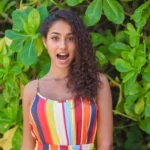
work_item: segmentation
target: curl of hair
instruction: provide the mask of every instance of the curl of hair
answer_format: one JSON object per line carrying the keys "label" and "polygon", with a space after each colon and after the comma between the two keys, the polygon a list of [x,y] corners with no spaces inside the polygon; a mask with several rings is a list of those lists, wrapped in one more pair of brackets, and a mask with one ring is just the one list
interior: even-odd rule
{"label": "curl of hair", "polygon": [[75,37],[76,45],[76,54],[74,59],[72,63],[71,64],[68,75],[68,80],[67,87],[72,91],[70,92],[75,93],[78,98],[79,96],[84,97],[91,99],[96,97],[97,95],[98,90],[101,84],[99,74],[99,69],[95,53],[95,51],[93,48],[89,34],[84,24],[78,15],[77,15],[71,11],[65,10],[58,10],[46,18],[44,22],[42,24],[40,28],[40,32],[42,36],[47,37],[48,30],[49,30],[52,24],[56,21],[61,19],[65,21],[70,24],[73,33]]}

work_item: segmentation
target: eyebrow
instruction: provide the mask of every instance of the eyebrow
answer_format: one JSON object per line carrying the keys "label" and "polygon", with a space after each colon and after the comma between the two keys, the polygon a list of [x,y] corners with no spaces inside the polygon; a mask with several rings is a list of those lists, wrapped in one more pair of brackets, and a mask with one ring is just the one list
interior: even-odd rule
{"label": "eyebrow", "polygon": [[[54,34],[59,35],[61,34],[57,32],[53,32],[49,35]],[[69,33],[66,35],[73,35],[73,33]]]}

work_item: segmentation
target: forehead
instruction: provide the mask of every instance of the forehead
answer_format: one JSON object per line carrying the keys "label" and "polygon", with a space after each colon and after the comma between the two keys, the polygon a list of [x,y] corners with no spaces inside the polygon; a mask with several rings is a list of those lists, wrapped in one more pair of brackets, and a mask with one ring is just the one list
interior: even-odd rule
{"label": "forehead", "polygon": [[59,20],[55,21],[49,29],[48,33],[55,32],[62,33],[63,34],[67,34],[72,32],[72,30],[70,24],[63,20]]}

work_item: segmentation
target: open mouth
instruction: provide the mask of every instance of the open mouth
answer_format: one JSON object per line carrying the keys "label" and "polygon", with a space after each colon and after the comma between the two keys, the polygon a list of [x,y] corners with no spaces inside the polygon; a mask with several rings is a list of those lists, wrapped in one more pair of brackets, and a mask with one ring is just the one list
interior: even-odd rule
{"label": "open mouth", "polygon": [[69,56],[69,54],[57,54],[57,58],[61,60],[66,60]]}

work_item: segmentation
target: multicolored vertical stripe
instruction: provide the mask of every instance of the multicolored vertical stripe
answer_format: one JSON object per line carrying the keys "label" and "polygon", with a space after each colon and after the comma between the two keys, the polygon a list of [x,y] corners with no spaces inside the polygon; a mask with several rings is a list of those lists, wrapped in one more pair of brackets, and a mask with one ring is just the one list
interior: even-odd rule
{"label": "multicolored vertical stripe", "polygon": [[35,150],[86,150],[90,150],[94,149],[94,144],[93,144],[95,137],[97,125],[97,105],[93,100],[89,101],[88,99],[84,98],[85,99],[81,98],[75,100],[71,99],[64,101],[57,101],[51,100],[44,98],[38,91],[37,94],[33,102],[30,107],[29,117],[30,121],[31,130],[32,134],[36,140],[36,146]]}

